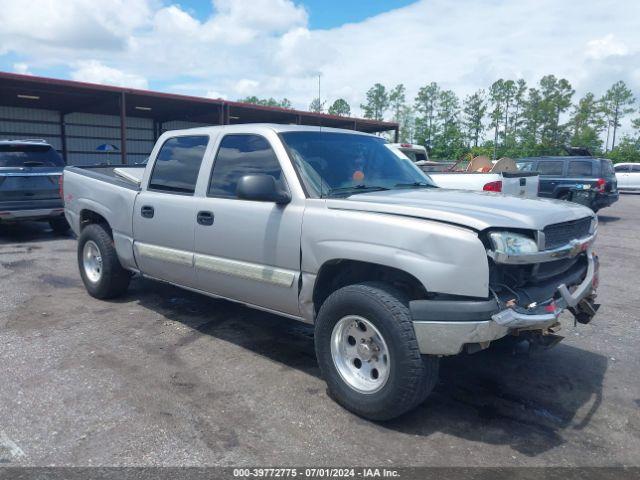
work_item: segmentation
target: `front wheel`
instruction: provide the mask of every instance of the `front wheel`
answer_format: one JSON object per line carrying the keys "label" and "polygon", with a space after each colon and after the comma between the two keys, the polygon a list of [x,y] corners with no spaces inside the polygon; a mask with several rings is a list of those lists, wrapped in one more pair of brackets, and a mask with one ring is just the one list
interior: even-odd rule
{"label": "front wheel", "polygon": [[130,273],[121,266],[111,237],[102,225],[92,223],[83,229],[78,241],[78,263],[81,277],[88,293],[95,298],[104,299],[112,298],[122,295],[127,290],[130,279]]}
{"label": "front wheel", "polygon": [[315,347],[322,375],[327,383],[330,395],[344,407],[360,416],[374,420],[389,420],[409,411],[423,401],[432,390],[437,380],[438,368],[438,358],[420,354],[406,300],[400,292],[385,284],[373,282],[343,287],[329,296],[320,309],[316,322]]}

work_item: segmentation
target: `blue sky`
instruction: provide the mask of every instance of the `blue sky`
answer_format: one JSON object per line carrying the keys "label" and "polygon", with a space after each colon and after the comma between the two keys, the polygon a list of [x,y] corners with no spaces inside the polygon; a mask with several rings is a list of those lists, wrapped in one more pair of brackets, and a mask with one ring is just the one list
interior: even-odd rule
{"label": "blue sky", "polygon": [[[309,28],[314,29],[325,29],[338,27],[347,23],[358,22],[381,13],[395,9],[415,2],[415,0],[305,0],[294,2],[305,6],[309,14]],[[194,13],[200,19],[206,18],[213,13],[212,3],[208,0],[182,0],[177,3]]]}
{"label": "blue sky", "polygon": [[323,99],[329,103],[340,97],[346,99],[358,116],[368,88],[378,81],[389,88],[403,82],[410,104],[421,87],[433,81],[462,97],[486,87],[499,78],[524,79],[533,87],[547,73],[568,79],[576,90],[574,100],[590,90],[600,97],[615,81],[624,80],[640,99],[640,1],[596,0],[429,0],[402,1],[358,0],[175,0],[30,0],[28,9],[23,0],[1,0],[3,17],[0,27],[0,70],[234,100],[248,96],[288,98],[296,108],[306,109],[317,93],[317,74],[322,73]]}

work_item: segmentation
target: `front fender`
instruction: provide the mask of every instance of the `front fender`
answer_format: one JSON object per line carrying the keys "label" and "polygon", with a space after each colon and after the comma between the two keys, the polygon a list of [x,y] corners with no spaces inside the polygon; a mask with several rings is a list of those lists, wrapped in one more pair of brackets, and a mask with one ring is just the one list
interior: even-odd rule
{"label": "front fender", "polygon": [[402,270],[415,277],[431,292],[477,297],[488,297],[489,267],[485,249],[475,231],[461,227],[427,220],[385,214],[340,210],[306,209],[302,239],[302,271],[315,275],[324,263],[337,259],[344,259],[378,264]]}

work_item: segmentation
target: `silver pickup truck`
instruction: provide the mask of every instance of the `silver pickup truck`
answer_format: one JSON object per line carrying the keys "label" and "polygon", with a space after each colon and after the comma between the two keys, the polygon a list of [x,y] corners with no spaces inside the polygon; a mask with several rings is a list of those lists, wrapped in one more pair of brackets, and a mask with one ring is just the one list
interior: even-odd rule
{"label": "silver pickup truck", "polygon": [[558,316],[568,308],[579,322],[589,322],[599,306],[594,303],[598,264],[592,249],[598,220],[591,210],[573,203],[512,197],[498,193],[453,191],[439,188],[404,155],[398,156],[382,138],[350,131],[306,126],[254,124],[212,127],[166,132],[158,140],[145,168],[65,168],[63,188],[66,218],[78,236],[79,272],[89,294],[102,300],[124,294],[134,273],[218,298],[223,298],[313,324],[318,363],[331,395],[348,410],[376,421],[393,418],[421,403],[436,384],[439,356],[475,352],[508,335],[547,345],[557,341]]}

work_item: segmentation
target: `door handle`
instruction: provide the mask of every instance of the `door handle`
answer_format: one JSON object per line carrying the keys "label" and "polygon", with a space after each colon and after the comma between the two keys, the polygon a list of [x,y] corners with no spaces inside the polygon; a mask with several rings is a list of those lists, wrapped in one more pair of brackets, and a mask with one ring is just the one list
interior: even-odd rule
{"label": "door handle", "polygon": [[204,226],[208,226],[213,225],[214,221],[214,216],[212,212],[208,211],[199,211],[197,214],[197,223]]}
{"label": "door handle", "polygon": [[154,216],[154,208],[155,207],[146,205],[141,207],[141,213],[142,217],[147,218],[153,218]]}

